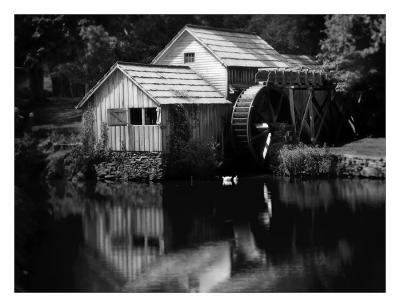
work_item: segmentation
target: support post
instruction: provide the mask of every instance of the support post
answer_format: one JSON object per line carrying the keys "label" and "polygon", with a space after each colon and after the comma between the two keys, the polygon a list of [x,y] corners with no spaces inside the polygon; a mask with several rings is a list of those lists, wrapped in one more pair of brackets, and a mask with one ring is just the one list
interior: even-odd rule
{"label": "support post", "polygon": [[294,90],[293,88],[289,88],[289,97],[290,109],[292,124],[294,127],[294,132],[297,133],[296,123],[294,101]]}
{"label": "support post", "polygon": [[311,102],[309,106],[309,112],[310,130],[310,135],[311,143],[314,144],[316,143],[315,135],[315,131],[314,114],[314,106],[312,102],[314,98],[314,96],[313,89],[309,89],[310,95],[310,102]]}

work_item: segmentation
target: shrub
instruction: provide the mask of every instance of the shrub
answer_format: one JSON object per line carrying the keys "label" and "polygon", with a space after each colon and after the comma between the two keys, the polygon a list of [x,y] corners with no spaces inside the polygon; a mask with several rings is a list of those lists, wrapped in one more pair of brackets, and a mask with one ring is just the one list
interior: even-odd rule
{"label": "shrub", "polygon": [[94,166],[99,163],[109,161],[111,152],[108,146],[108,141],[107,124],[103,123],[101,127],[101,134],[100,138],[96,143],[93,130],[93,120],[92,116],[88,112],[86,117],[84,117],[81,135],[82,145],[74,148],[68,156],[64,160],[64,166],[67,177],[71,178],[81,172],[86,179],[92,179],[96,177],[96,174]]}
{"label": "shrub", "polygon": [[282,175],[294,177],[299,176],[326,176],[331,175],[331,172],[333,160],[333,155],[331,155],[326,147],[313,147],[302,144],[297,145],[284,145],[279,149],[276,162],[275,160],[274,171],[275,172]]}
{"label": "shrub", "polygon": [[[171,132],[169,148],[170,150],[168,157],[167,177],[174,178],[180,178],[192,176],[203,178],[207,177],[213,174],[217,167],[219,158],[219,144],[211,140],[208,142],[201,142],[193,140],[191,133],[192,129],[190,126],[189,119],[190,113],[180,104],[171,106],[170,112],[171,116]],[[192,113],[196,112],[194,108]]]}
{"label": "shrub", "polygon": [[94,113],[92,109],[88,108],[89,109],[85,110],[82,116],[81,137],[82,146],[82,150],[87,153],[88,153],[92,152],[95,146],[96,142],[96,141],[93,128],[94,122]]}
{"label": "shrub", "polygon": [[180,148],[181,150],[169,156],[168,163],[168,177],[185,177],[194,176],[198,178],[204,178],[213,175],[217,167],[219,159],[219,144],[212,142],[207,143],[191,140],[190,140]]}

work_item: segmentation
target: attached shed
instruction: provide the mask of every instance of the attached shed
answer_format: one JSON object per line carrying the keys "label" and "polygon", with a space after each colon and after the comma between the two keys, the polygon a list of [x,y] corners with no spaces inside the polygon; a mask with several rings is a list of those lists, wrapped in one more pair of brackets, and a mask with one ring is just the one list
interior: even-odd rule
{"label": "attached shed", "polygon": [[190,125],[193,140],[208,142],[212,140],[219,142],[223,141],[223,134],[230,117],[232,106],[217,89],[205,81],[193,70],[186,66],[147,65],[133,63],[117,62],[85,96],[76,107],[91,111],[94,117],[94,130],[97,140],[101,139],[102,127],[106,127],[108,135],[108,143],[110,148],[115,151],[124,150],[142,152],[168,152],[171,133],[171,108],[178,104],[184,106]]}

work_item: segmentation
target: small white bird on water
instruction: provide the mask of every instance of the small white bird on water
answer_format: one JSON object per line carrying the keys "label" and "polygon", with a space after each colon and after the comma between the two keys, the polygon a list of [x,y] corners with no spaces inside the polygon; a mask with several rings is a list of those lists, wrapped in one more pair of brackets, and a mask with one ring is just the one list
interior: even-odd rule
{"label": "small white bird on water", "polygon": [[222,185],[232,185],[232,176],[222,176]]}
{"label": "small white bird on water", "polygon": [[237,176],[232,177],[234,176],[222,176],[222,185],[226,186],[230,185],[229,186],[233,184],[237,185],[238,183],[238,176],[236,175]]}
{"label": "small white bird on water", "polygon": [[237,175],[233,177],[233,182],[236,186],[238,183],[238,176]]}

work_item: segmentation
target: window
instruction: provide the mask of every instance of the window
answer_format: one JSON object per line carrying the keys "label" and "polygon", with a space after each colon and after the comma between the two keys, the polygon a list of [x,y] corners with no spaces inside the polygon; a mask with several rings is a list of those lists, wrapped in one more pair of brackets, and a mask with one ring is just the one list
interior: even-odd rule
{"label": "window", "polygon": [[142,125],[142,108],[130,108],[130,124],[135,125]]}
{"label": "window", "polygon": [[156,125],[157,123],[157,108],[145,108],[145,125]]}
{"label": "window", "polygon": [[184,53],[184,63],[191,63],[195,62],[195,53]]}
{"label": "window", "polygon": [[159,108],[131,108],[129,109],[130,115],[130,121],[129,121],[131,125],[159,125],[161,122],[161,109]]}
{"label": "window", "polygon": [[107,110],[108,114],[107,118],[108,120],[108,125],[111,126],[122,126],[127,125],[127,110],[125,109],[109,109]]}

